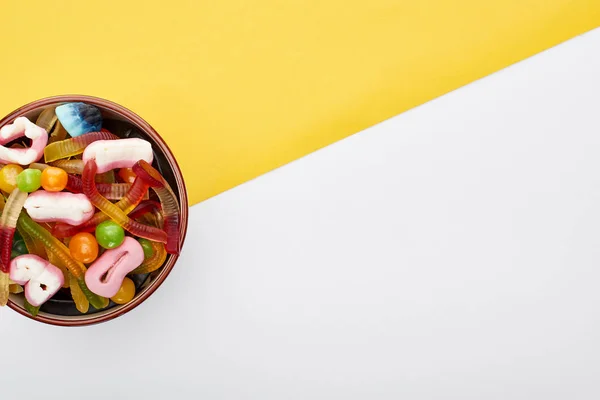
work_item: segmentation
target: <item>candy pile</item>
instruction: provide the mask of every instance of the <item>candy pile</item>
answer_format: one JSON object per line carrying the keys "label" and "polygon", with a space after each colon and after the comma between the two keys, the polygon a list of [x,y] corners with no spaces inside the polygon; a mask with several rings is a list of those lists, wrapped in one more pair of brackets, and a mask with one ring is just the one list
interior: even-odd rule
{"label": "candy pile", "polygon": [[[79,312],[87,313],[91,304],[95,309],[107,308],[110,299],[119,305],[133,300],[136,285],[126,275],[147,274],[161,268],[169,254],[178,254],[180,243],[180,211],[177,197],[161,174],[152,166],[153,152],[150,142],[137,138],[120,138],[102,127],[103,121],[99,108],[83,103],[68,103],[44,109],[34,123],[23,116],[0,129],[0,305],[7,305],[9,293],[24,293],[26,309],[35,316],[41,305],[61,291],[69,291]],[[23,137],[31,142],[29,147],[24,146]]]}

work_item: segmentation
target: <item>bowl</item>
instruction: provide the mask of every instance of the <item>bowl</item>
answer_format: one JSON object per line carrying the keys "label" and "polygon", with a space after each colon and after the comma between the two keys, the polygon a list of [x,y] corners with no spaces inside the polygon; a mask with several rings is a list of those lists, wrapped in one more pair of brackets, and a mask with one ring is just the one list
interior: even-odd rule
{"label": "bowl", "polygon": [[[103,126],[120,136],[144,138],[152,144],[154,154],[153,166],[161,172],[177,196],[180,204],[181,218],[180,232],[181,236],[181,248],[185,239],[188,221],[188,204],[187,193],[182,173],[173,154],[161,136],[145,121],[135,113],[120,105],[107,100],[95,97],[80,95],[62,95],[37,100],[21,107],[0,120],[0,127],[13,122],[18,116],[25,116],[34,122],[42,110],[50,106],[68,102],[83,102],[96,106],[101,110],[104,121]],[[24,309],[22,295],[11,294],[8,305],[13,310],[24,316],[43,323],[61,326],[85,326],[105,322],[126,314],[138,306],[156,291],[169,275],[179,256],[169,254],[162,268],[150,274],[144,275],[135,275],[136,294],[133,300],[123,305],[118,305],[111,302],[109,306],[102,310],[95,310],[91,305],[88,314],[82,314],[77,311],[72,300],[58,296],[43,305],[35,318]]]}

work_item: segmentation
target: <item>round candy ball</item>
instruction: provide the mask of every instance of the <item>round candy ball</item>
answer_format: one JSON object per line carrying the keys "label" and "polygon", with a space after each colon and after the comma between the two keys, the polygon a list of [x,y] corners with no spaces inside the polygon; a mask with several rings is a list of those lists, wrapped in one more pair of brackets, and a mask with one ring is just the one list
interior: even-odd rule
{"label": "round candy ball", "polygon": [[92,234],[85,232],[80,232],[72,237],[69,243],[69,248],[72,258],[85,264],[93,263],[98,256],[99,250],[97,240]]}
{"label": "round candy ball", "polygon": [[123,228],[116,223],[112,221],[104,221],[97,226],[95,232],[96,240],[100,246],[106,249],[110,249],[115,248],[119,246],[123,243],[125,235]]}
{"label": "round candy ball", "polygon": [[41,184],[41,177],[42,173],[40,170],[28,168],[24,170],[17,176],[16,181],[18,189],[23,192],[30,193],[35,191],[40,188]]}
{"label": "round candy ball", "polygon": [[114,303],[119,304],[125,304],[131,301],[135,295],[135,285],[133,281],[129,278],[125,277],[121,286],[118,291],[111,299]]}
{"label": "round candy ball", "polygon": [[41,184],[43,188],[47,191],[54,192],[59,192],[63,190],[67,186],[68,180],[68,175],[63,169],[55,167],[48,167],[41,173]]}
{"label": "round candy ball", "polygon": [[151,258],[154,254],[154,249],[151,241],[143,238],[139,238],[138,241],[141,245],[143,249],[145,257],[145,259],[147,259]]}

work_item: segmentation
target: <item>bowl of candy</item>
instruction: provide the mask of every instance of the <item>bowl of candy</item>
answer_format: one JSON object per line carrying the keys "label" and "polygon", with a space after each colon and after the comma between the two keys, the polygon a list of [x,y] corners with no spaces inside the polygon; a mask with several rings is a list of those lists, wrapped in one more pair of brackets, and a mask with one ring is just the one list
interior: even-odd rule
{"label": "bowl of candy", "polygon": [[157,132],[139,116],[118,104],[95,97],[74,95],[45,98],[21,107],[0,121],[0,306],[8,305],[12,309],[37,321],[60,326],[82,326],[108,321],[129,312],[144,301],[164,282],[177,261],[187,230],[188,206],[186,189],[181,171],[171,151]]}

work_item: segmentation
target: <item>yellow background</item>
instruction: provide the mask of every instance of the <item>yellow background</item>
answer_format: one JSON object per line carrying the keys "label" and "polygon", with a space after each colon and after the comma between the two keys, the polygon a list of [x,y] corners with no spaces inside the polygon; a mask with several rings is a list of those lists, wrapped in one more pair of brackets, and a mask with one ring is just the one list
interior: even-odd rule
{"label": "yellow background", "polygon": [[78,93],[104,97],[129,107],[150,122],[166,139],[181,164],[193,204],[355,132],[600,25],[600,0],[241,0],[159,0],[47,1],[5,0],[0,3],[2,58],[0,62],[0,114],[4,115],[23,104],[48,95]]}

